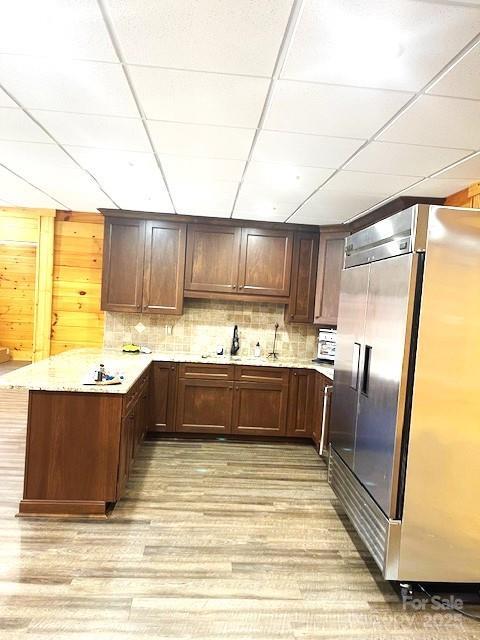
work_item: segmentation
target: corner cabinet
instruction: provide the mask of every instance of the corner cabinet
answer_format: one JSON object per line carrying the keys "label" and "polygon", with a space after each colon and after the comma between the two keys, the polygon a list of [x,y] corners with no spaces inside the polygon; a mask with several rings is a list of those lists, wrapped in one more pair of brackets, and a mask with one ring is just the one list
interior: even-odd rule
{"label": "corner cabinet", "polygon": [[340,285],[341,273],[343,268],[345,240],[348,234],[341,232],[330,233],[321,231],[318,258],[318,267],[315,300],[314,324],[319,325],[337,326],[337,322],[340,291]]}
{"label": "corner cabinet", "polygon": [[285,319],[287,323],[313,324],[316,289],[318,256],[319,248],[319,233],[299,232],[295,234],[293,255],[291,293],[289,303],[285,309]]}
{"label": "corner cabinet", "polygon": [[184,266],[185,262],[186,224],[164,221],[147,221],[140,219],[107,218],[105,222],[104,243],[104,265],[102,283],[102,309],[107,311],[160,313],[174,315],[181,315],[183,308]]}

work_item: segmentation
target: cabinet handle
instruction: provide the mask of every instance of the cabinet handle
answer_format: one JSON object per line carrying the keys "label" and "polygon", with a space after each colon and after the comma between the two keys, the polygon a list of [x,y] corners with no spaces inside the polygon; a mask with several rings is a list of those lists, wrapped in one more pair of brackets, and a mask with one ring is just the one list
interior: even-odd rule
{"label": "cabinet handle", "polygon": [[236,289],[236,285],[232,285],[232,289]]}
{"label": "cabinet handle", "polygon": [[174,371],[175,370],[175,366],[171,366],[171,370]]}
{"label": "cabinet handle", "polygon": [[236,386],[236,390],[238,391],[239,390],[239,386]]}
{"label": "cabinet handle", "polygon": [[294,319],[294,314],[291,314],[290,317],[292,319]]}

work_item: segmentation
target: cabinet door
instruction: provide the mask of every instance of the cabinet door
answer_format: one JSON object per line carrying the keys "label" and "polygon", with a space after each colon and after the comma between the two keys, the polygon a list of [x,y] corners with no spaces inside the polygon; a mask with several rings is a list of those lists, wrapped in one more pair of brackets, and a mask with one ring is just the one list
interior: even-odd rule
{"label": "cabinet door", "polygon": [[320,372],[315,372],[314,383],[314,397],[313,406],[312,429],[312,438],[317,446],[320,444],[322,429],[324,405],[324,392],[326,383],[326,379]]}
{"label": "cabinet door", "polygon": [[154,431],[174,431],[175,426],[174,423],[175,398],[176,384],[176,365],[172,363],[154,362],[153,367],[150,384],[150,404],[151,412],[150,429]]}
{"label": "cabinet door", "polygon": [[201,292],[209,292],[216,293],[220,292],[235,293],[237,289],[239,255],[240,247],[240,228],[192,224],[188,225],[185,282],[185,290]]}
{"label": "cabinet door", "polygon": [[243,228],[242,233],[239,274],[239,292],[243,294],[282,297],[288,298],[290,291],[293,243],[293,232],[262,229],[255,229]]}
{"label": "cabinet door", "polygon": [[142,307],[143,275],[145,235],[145,221],[133,219],[105,218],[104,245],[104,257],[102,281],[102,293],[101,306],[102,310],[125,312],[140,312]]}
{"label": "cabinet door", "polygon": [[145,259],[143,294],[143,312],[158,313],[174,315],[181,315],[183,310],[183,299],[186,235],[186,224],[158,221],[147,221],[146,226]]}
{"label": "cabinet door", "polygon": [[288,394],[288,385],[272,383],[238,382],[235,385],[232,433],[256,435],[277,436],[285,435],[286,429]]}
{"label": "cabinet door", "polygon": [[119,457],[118,475],[117,480],[117,494],[116,499],[118,500],[124,495],[130,469],[132,456],[133,444],[133,438],[136,422],[135,406],[128,413],[123,419],[122,424]]}
{"label": "cabinet door", "polygon": [[310,370],[299,370],[292,370],[290,374],[289,399],[289,405],[287,427],[287,435],[299,437],[311,437],[313,428],[313,412],[315,397],[315,372]]}
{"label": "cabinet door", "polygon": [[285,318],[287,322],[296,323],[313,323],[315,300],[317,271],[319,238],[319,233],[308,233],[300,232],[295,234],[292,268],[292,277],[290,301],[285,311]]}
{"label": "cabinet door", "polygon": [[319,248],[317,280],[315,299],[314,324],[327,325],[331,325],[336,326],[337,322],[339,304],[341,272],[343,268],[345,241],[346,233],[325,233],[321,232]]}
{"label": "cabinet door", "polygon": [[176,432],[188,432],[231,433],[232,402],[232,393],[233,383],[221,380],[179,379],[177,391],[176,422]]}

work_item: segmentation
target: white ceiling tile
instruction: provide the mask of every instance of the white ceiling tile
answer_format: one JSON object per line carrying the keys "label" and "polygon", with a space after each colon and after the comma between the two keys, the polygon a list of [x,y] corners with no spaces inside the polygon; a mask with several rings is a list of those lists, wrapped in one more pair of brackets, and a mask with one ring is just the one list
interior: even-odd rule
{"label": "white ceiling tile", "polygon": [[361,194],[342,191],[328,191],[324,188],[319,191],[310,198],[288,221],[292,223],[323,224],[334,224],[341,223],[353,216],[375,205],[383,199],[381,196],[363,193]]}
{"label": "white ceiling tile", "polygon": [[272,101],[265,122],[265,128],[270,129],[344,137],[369,138],[394,115],[412,97],[409,93],[326,85],[289,81],[279,81],[275,87]]}
{"label": "white ceiling tile", "polygon": [[433,86],[427,93],[431,94],[475,99],[480,100],[480,84],[479,80],[480,66],[480,42],[445,75],[437,82]]}
{"label": "white ceiling tile", "polygon": [[194,158],[179,156],[161,155],[160,160],[168,183],[173,182],[182,182],[219,181],[230,181],[239,182],[245,167],[245,162],[241,160],[201,158]]}
{"label": "white ceiling tile", "polygon": [[229,217],[231,213],[235,196],[238,188],[238,183],[225,181],[221,182],[210,181],[199,182],[169,183],[169,187],[172,194],[176,210],[179,214]]}
{"label": "white ceiling tile", "polygon": [[200,2],[193,0],[168,0],[143,2],[139,11],[138,0],[108,0],[109,13],[121,44],[123,55],[128,63],[256,75],[271,75],[292,5],[292,0],[204,0]]}
{"label": "white ceiling tile", "polygon": [[456,55],[480,30],[480,13],[474,8],[405,0],[307,0],[284,67],[282,77],[316,82],[418,91]]}
{"label": "white ceiling tile", "polygon": [[[242,198],[240,197],[235,208],[232,218],[239,220],[248,220],[283,223],[293,210],[290,208],[284,205],[278,209],[271,212],[265,209],[253,209],[249,206],[244,207]],[[277,213],[281,208],[284,212]]]}
{"label": "white ceiling tile", "polygon": [[373,141],[344,167],[349,170],[400,175],[412,175],[425,177],[454,162],[469,154],[471,151],[467,149],[456,149]]}
{"label": "white ceiling tile", "polygon": [[480,181],[480,152],[471,157],[461,162],[450,168],[440,172],[441,173],[436,174],[435,178],[442,179],[450,179],[469,180],[472,182]]}
{"label": "white ceiling tile", "polygon": [[0,24],[0,52],[36,55],[47,55],[96,60],[113,61],[117,59],[96,0],[76,0],[70,3],[63,0],[15,0],[8,3],[8,8],[3,8]]}
{"label": "white ceiling tile", "polygon": [[115,150],[127,150],[145,152],[152,151],[142,123],[140,119],[89,115],[35,110],[31,113],[54,137],[61,144],[82,146]]}
{"label": "white ceiling tile", "polygon": [[241,192],[251,187],[261,189],[271,196],[284,201],[298,201],[306,197],[317,188],[332,174],[333,170],[284,164],[259,162],[253,161],[248,166],[242,186]]}
{"label": "white ceiling tile", "polygon": [[85,174],[78,173],[67,176],[61,175],[61,181],[52,186],[48,192],[53,194],[57,198],[61,200],[69,209],[80,211],[96,211],[99,207],[110,208],[115,208],[115,205],[109,197],[102,191],[94,181]]}
{"label": "white ceiling tile", "polygon": [[95,177],[106,191],[121,208],[128,209],[174,213],[173,208],[160,171],[153,154],[132,152],[110,151],[76,147],[68,147],[67,149],[79,163]]}
{"label": "white ceiling tile", "polygon": [[234,217],[239,218],[277,221],[281,217],[283,221],[298,207],[302,200],[301,198],[293,199],[289,200],[280,198],[257,185],[249,185],[243,184],[240,191],[234,210]]}
{"label": "white ceiling tile", "polygon": [[13,140],[33,142],[45,142],[50,143],[52,142],[48,135],[20,109],[16,108],[0,108],[0,139],[7,140]]}
{"label": "white ceiling tile", "polygon": [[269,84],[267,79],[228,75],[131,66],[130,70],[133,82],[147,118],[172,121],[256,128],[266,96]]}
{"label": "white ceiling tile", "polygon": [[4,90],[0,88],[0,107],[10,107],[14,108],[17,107],[16,103],[10,98]]}
{"label": "white ceiling tile", "polygon": [[255,130],[242,128],[192,124],[148,120],[147,124],[157,153],[183,156],[238,159],[247,160]]}
{"label": "white ceiling tile", "polygon": [[382,133],[379,139],[388,141],[444,147],[474,149],[480,148],[480,102],[474,101],[425,95],[421,97]]}
{"label": "white ceiling tile", "polygon": [[336,174],[323,188],[325,191],[341,191],[347,193],[353,193],[357,195],[365,194],[382,196],[393,194],[408,187],[420,179],[418,176],[408,176],[361,172],[344,170]]}
{"label": "white ceiling tile", "polygon": [[60,55],[50,58],[40,58],[18,55],[8,55],[0,54],[0,78],[4,87],[26,108],[123,116],[138,116],[138,111],[120,64],[85,61],[73,61]]}
{"label": "white ceiling tile", "polygon": [[344,162],[363,144],[363,140],[312,135],[296,133],[263,130],[259,133],[253,154],[253,158],[260,161],[286,163],[292,163],[297,165],[315,167],[337,168]]}
{"label": "white ceiling tile", "polygon": [[470,179],[457,180],[453,179],[441,179],[440,177],[428,179],[421,183],[405,191],[402,195],[406,196],[437,197],[446,197],[466,188],[472,183]]}
{"label": "white ceiling tile", "polygon": [[50,208],[55,209],[60,207],[62,203],[57,202],[15,175],[0,165],[0,198],[5,201],[14,206],[40,208]]}
{"label": "white ceiling tile", "polygon": [[0,141],[0,162],[13,171],[67,206],[73,208],[92,210],[100,206],[111,206],[111,202],[85,172],[81,169],[56,145],[20,142]]}

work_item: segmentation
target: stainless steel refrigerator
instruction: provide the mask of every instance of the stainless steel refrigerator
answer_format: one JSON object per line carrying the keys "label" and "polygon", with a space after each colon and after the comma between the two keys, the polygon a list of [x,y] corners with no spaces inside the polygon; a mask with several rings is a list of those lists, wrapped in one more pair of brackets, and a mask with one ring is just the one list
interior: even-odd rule
{"label": "stainless steel refrigerator", "polygon": [[480,210],[417,205],[346,238],[345,265],[342,273],[330,438],[329,481],[359,535],[375,559],[386,579],[407,581],[480,582]]}

